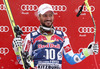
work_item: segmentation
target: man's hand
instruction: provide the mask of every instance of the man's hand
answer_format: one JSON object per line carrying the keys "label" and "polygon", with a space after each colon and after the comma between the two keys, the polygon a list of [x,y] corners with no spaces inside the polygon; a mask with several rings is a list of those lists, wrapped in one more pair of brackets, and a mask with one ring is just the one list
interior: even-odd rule
{"label": "man's hand", "polygon": [[22,46],[22,43],[23,39],[19,38],[14,38],[12,44],[13,44],[13,48],[15,52],[16,55],[19,55],[16,53],[20,52],[17,50],[19,49],[17,48]]}
{"label": "man's hand", "polygon": [[21,39],[21,34],[23,34],[22,30],[21,29],[17,24],[14,28],[14,32],[16,33],[16,37],[20,37]]}
{"label": "man's hand", "polygon": [[96,56],[99,52],[99,47],[98,43],[92,42],[88,45],[88,53],[91,55],[93,55],[93,52]]}

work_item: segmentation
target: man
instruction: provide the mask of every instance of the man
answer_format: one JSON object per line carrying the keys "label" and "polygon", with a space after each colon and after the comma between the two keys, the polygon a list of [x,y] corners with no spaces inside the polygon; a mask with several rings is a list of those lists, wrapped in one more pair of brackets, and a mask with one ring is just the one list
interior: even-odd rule
{"label": "man", "polygon": [[[73,51],[70,44],[68,36],[63,32],[58,30],[55,30],[53,25],[54,17],[54,12],[51,5],[47,4],[43,4],[39,7],[38,12],[38,18],[40,22],[40,25],[38,30],[36,31],[34,31],[27,35],[23,41],[22,47],[24,52],[28,52],[28,56],[34,57],[33,58],[35,68],[36,66],[39,69],[61,69],[62,67],[62,56],[64,56],[64,57],[68,63],[73,64],[79,63],[80,62],[90,55],[93,55],[93,53],[98,54],[98,49],[99,51],[98,44],[95,44],[95,42],[91,42],[88,47],[89,48],[84,48],[81,53],[77,54],[78,53],[73,53]],[[20,64],[20,57],[18,53],[17,55],[18,51],[18,48],[16,47],[21,46],[22,40],[21,38],[14,38],[13,43],[13,48],[17,56],[17,59]]]}

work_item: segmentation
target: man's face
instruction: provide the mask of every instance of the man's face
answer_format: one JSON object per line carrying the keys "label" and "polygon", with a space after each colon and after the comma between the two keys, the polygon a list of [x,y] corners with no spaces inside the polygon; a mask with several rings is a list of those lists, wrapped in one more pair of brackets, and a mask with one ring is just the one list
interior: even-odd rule
{"label": "man's face", "polygon": [[54,13],[51,11],[49,11],[45,13],[42,15],[41,13],[39,16],[40,24],[41,22],[42,26],[48,27],[52,27],[52,26],[54,19]]}

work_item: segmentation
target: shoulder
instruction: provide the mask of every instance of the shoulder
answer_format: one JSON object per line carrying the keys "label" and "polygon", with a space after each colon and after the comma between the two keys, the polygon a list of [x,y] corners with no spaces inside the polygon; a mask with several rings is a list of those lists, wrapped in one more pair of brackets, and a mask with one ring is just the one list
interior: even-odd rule
{"label": "shoulder", "polygon": [[65,36],[68,35],[64,32],[59,30],[55,30],[55,34],[61,36]]}
{"label": "shoulder", "polygon": [[28,37],[38,35],[38,32],[37,31],[33,31],[31,32],[25,36]]}
{"label": "shoulder", "polygon": [[66,33],[62,31],[58,30],[55,30],[55,34],[62,38],[67,39],[69,39]]}
{"label": "shoulder", "polygon": [[33,38],[35,38],[39,36],[40,35],[42,34],[38,31],[34,31],[30,33],[30,37]]}

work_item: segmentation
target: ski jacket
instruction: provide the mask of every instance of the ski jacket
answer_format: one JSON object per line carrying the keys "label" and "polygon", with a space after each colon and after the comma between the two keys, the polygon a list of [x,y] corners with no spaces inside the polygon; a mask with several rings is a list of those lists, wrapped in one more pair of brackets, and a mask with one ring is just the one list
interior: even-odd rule
{"label": "ski jacket", "polygon": [[27,35],[24,40],[23,43],[23,49],[24,51],[28,51],[29,55],[34,56],[34,61],[33,59],[34,63],[34,66],[37,67],[39,68],[37,69],[43,69],[41,68],[48,69],[48,68],[51,69],[49,68],[53,69],[51,68],[61,69],[62,67],[62,56],[64,56],[64,57],[68,63],[73,64],[79,63],[80,62],[84,59],[86,58],[86,57],[83,52],[79,53],[78,54],[73,52],[71,45],[69,41],[69,39],[67,35],[63,32],[58,30],[54,30],[54,34],[50,35],[45,35],[41,34],[39,30],[35,31],[34,31]]}

